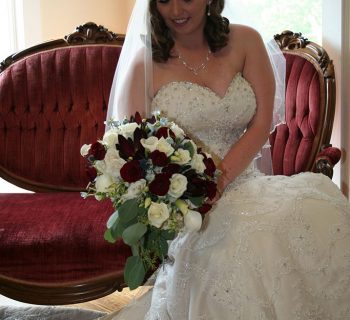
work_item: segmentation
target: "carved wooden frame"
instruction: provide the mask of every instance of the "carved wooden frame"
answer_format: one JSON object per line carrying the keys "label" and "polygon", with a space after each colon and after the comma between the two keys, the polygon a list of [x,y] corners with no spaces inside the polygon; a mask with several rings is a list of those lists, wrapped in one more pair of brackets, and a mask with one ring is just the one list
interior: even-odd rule
{"label": "carved wooden frame", "polygon": [[316,136],[318,143],[314,145],[307,166],[306,171],[314,171],[321,172],[331,177],[332,173],[330,173],[328,165],[324,166],[315,162],[318,153],[323,149],[330,146],[330,141],[334,120],[336,96],[336,87],[334,67],[333,62],[328,55],[324,48],[317,44],[303,37],[301,33],[297,33],[287,30],[274,36],[274,38],[279,46],[283,53],[301,56],[313,64],[319,75],[320,85],[321,101],[322,105],[320,109],[322,113],[319,117],[322,121],[319,126]]}

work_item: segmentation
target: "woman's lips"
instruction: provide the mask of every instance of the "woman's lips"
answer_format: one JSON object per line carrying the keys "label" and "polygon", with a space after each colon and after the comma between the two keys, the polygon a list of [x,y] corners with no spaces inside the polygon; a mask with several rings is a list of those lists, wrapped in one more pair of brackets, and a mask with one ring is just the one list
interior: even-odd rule
{"label": "woman's lips", "polygon": [[189,20],[190,18],[181,18],[176,19],[172,19],[173,24],[176,26],[182,26],[186,24]]}

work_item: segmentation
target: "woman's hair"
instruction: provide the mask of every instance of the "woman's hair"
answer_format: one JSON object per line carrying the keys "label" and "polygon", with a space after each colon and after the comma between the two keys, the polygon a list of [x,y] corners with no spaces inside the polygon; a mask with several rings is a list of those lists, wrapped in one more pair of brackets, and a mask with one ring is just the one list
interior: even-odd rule
{"label": "woman's hair", "polygon": [[[150,0],[150,4],[149,8],[150,12],[152,45],[153,60],[157,62],[166,62],[171,56],[171,50],[174,45],[174,40],[169,29],[166,25],[164,20],[157,9],[157,0]],[[210,16],[206,16],[206,23],[204,29],[204,35],[212,52],[214,52],[227,45],[229,36],[228,35],[230,31],[229,26],[229,20],[221,16],[221,12],[223,11],[225,0],[213,0],[210,6]]]}

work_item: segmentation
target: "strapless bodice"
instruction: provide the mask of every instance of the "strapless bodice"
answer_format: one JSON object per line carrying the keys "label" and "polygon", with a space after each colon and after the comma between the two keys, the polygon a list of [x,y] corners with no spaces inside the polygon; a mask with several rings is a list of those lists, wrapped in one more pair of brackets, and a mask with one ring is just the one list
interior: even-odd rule
{"label": "strapless bodice", "polygon": [[183,81],[179,82],[171,82],[161,87],[153,99],[152,106],[153,111],[159,110],[163,115],[172,120],[182,127],[189,136],[202,146],[209,152],[221,158],[223,158],[229,149],[239,138],[245,130],[248,124],[254,115],[256,110],[256,102],[255,95],[251,86],[247,80],[245,80],[241,73],[237,73],[232,80],[224,96],[221,97],[209,88],[190,82]]}

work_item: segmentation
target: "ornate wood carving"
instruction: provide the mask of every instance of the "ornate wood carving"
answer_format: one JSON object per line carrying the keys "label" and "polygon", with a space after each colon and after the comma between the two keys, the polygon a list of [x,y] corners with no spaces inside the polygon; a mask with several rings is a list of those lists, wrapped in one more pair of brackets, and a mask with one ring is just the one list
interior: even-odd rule
{"label": "ornate wood carving", "polygon": [[322,47],[315,43],[302,36],[302,33],[295,33],[291,31],[287,30],[281,33],[274,36],[274,38],[281,49],[281,50],[286,52],[289,51],[298,50],[302,51],[307,59],[314,63],[318,64],[322,70],[325,78],[334,77],[334,68],[333,63],[326,52]]}
{"label": "ornate wood carving", "polygon": [[76,31],[64,37],[64,39],[59,39],[45,42],[31,47],[14,54],[8,57],[0,63],[0,72],[4,71],[8,67],[15,62],[25,57],[38,52],[68,46],[82,45],[91,44],[99,44],[104,43],[109,44],[118,45],[122,46],[124,41],[125,36],[120,34],[116,34],[103,27],[102,25],[97,25],[93,22],[89,22],[84,24],[77,27]]}
{"label": "ornate wood carving", "polygon": [[98,25],[92,22],[89,22],[84,24],[77,27],[75,32],[65,36],[65,40],[70,44],[83,43],[102,43],[100,42],[106,43],[124,39],[124,36],[118,35],[110,31],[102,25]]}

